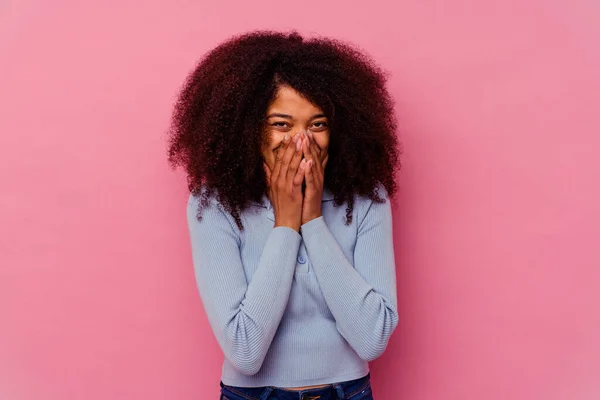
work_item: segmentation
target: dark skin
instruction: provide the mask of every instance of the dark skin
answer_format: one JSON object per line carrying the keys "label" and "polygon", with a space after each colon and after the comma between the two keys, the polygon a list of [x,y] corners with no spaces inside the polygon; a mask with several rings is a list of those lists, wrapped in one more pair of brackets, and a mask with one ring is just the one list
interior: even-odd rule
{"label": "dark skin", "polygon": [[276,98],[267,111],[268,124],[274,131],[266,132],[269,138],[269,146],[263,149],[264,166],[269,190],[269,197],[274,209],[275,226],[287,226],[299,232],[301,225],[321,216],[321,203],[324,181],[324,170],[328,159],[327,148],[329,141],[329,132],[326,118],[321,110],[290,87],[282,86],[278,91]]}
{"label": "dark skin", "polygon": [[[329,38],[304,38],[296,32],[257,31],[232,38],[206,54],[186,79],[175,106],[169,133],[169,163],[173,166],[182,166],[187,173],[188,187],[194,195],[202,195],[203,201],[198,205],[197,216],[199,221],[210,197],[218,194],[220,206],[233,218],[238,230],[244,230],[241,213],[253,202],[259,202],[268,191],[265,173],[261,166],[263,159],[273,171],[276,149],[286,132],[292,137],[302,131],[310,131],[323,153],[331,157],[325,171],[327,178],[326,186],[335,198],[334,206],[346,205],[344,224],[349,225],[353,218],[354,199],[359,195],[378,202],[382,201],[375,188],[381,183],[392,197],[396,190],[395,175],[400,166],[400,144],[397,139],[394,103],[386,88],[386,74],[370,57],[346,43]],[[300,93],[294,102],[291,87]],[[335,134],[329,144],[329,129]],[[266,119],[273,112],[287,117],[274,116]]]}
{"label": "dark skin", "polygon": [[[278,90],[276,98],[267,111],[267,126],[272,130],[265,133],[269,139],[268,146],[263,149],[264,169],[266,174],[270,200],[273,206],[275,221],[275,226],[286,226],[297,231],[300,230],[301,225],[321,216],[321,204],[324,181],[324,170],[328,159],[327,148],[329,141],[329,131],[326,119],[322,111],[291,88],[284,86]],[[327,384],[301,387],[284,388],[290,390],[300,390],[327,386]]]}
{"label": "dark skin", "polygon": [[[352,223],[355,197],[359,195],[381,203],[376,188],[381,182],[391,196],[395,191],[395,173],[399,165],[393,102],[385,87],[385,73],[367,56],[343,42],[324,38],[307,39],[295,32],[289,34],[268,31],[245,34],[231,39],[206,55],[186,80],[176,104],[170,129],[169,163],[186,168],[189,190],[202,198],[197,211],[197,219],[201,220],[202,211],[218,193],[218,202],[231,217],[240,231],[245,229],[242,223],[243,212],[252,203],[259,202],[266,191],[272,203],[276,227],[286,226],[299,232],[302,224],[320,217],[323,186],[323,172],[327,172],[327,187],[335,197],[334,207],[345,205],[345,225]],[[289,146],[296,145],[300,141],[299,155],[295,150],[285,156]],[[335,135],[330,143],[330,129]],[[287,133],[290,141],[282,142]],[[325,170],[328,155],[332,157]],[[274,174],[278,157],[278,173]],[[266,170],[261,170],[261,160]]]}

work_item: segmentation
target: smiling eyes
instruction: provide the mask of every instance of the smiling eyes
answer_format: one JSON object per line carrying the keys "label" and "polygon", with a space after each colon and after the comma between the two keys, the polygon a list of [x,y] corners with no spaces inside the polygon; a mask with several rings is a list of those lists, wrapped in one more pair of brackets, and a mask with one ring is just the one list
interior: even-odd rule
{"label": "smiling eyes", "polygon": [[[276,146],[271,149],[275,152],[281,147],[284,133],[292,131],[294,125],[293,121],[281,120],[268,123],[268,126],[272,128],[272,131],[279,132],[269,136],[272,140],[277,142]],[[329,124],[325,119],[320,121],[315,121],[309,126],[308,130],[315,133],[328,132],[329,128]],[[321,115],[313,117],[313,119],[322,118],[324,117]]]}
{"label": "smiling eyes", "polygon": [[[310,130],[314,130],[319,131],[326,129],[328,126],[327,122],[321,121],[317,121],[319,122],[314,122],[311,127]],[[279,128],[289,128],[291,127],[289,123],[284,121],[277,121],[272,123],[269,125]]]}

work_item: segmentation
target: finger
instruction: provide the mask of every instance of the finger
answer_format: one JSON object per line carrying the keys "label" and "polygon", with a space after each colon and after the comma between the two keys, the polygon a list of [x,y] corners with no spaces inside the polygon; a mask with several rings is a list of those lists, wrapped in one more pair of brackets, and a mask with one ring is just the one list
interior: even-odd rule
{"label": "finger", "polygon": [[270,169],[264,161],[263,164],[263,168],[265,172],[266,178],[267,186],[270,187],[271,173]]}
{"label": "finger", "polygon": [[317,151],[317,155],[320,156],[322,151],[322,150],[318,144],[314,139],[314,135],[312,132],[308,131],[308,135],[310,139],[311,144],[315,144],[314,145]]}
{"label": "finger", "polygon": [[304,167],[305,173],[306,187],[308,188],[315,189],[315,182],[313,172],[313,160],[308,160],[305,165],[305,169]]}
{"label": "finger", "polygon": [[302,136],[298,134],[292,138],[293,143],[289,145],[294,147],[294,152],[292,157],[288,171],[287,178],[291,181],[293,181],[298,170],[299,165],[302,159],[302,150],[301,152]]}
{"label": "finger", "polygon": [[310,151],[310,140],[308,136],[306,136],[306,140],[302,142],[302,149],[304,157],[308,160],[312,158],[312,155]]}
{"label": "finger", "polygon": [[322,163],[322,167],[323,169],[324,170],[327,163],[329,157],[327,153]]}
{"label": "finger", "polygon": [[286,133],[284,137],[283,142],[280,146],[277,152],[277,155],[279,163],[278,175],[273,177],[273,182],[284,182],[286,177],[287,171],[287,167],[289,163],[288,153],[289,153],[291,140],[290,136]]}
{"label": "finger", "polygon": [[295,189],[296,187],[301,189],[301,185],[305,177],[306,161],[305,159],[302,159],[300,163],[297,171],[293,179],[293,185]]}
{"label": "finger", "polygon": [[[314,180],[321,178],[320,177],[318,173],[317,169],[318,169],[316,164],[318,159],[314,152],[314,144],[311,143],[315,141],[309,139],[307,144],[305,147],[304,152],[305,156],[307,159],[312,161],[311,170],[312,170],[311,174]],[[315,186],[318,182],[314,182]],[[309,137],[310,139],[310,134]]]}
{"label": "finger", "polygon": [[277,150],[275,152],[275,162],[274,167],[272,173],[272,182],[276,182],[279,176],[281,168],[281,164],[282,160],[283,152],[287,146],[288,145],[284,142],[285,143],[281,143]]}
{"label": "finger", "polygon": [[288,140],[287,145],[282,158],[280,176],[279,174],[278,180],[281,184],[285,186],[288,178],[289,169],[292,158],[295,152],[295,144],[290,137],[289,134],[286,134],[287,140]]}
{"label": "finger", "polygon": [[322,169],[320,163],[316,162],[321,159],[320,158],[320,154],[318,145],[314,139],[312,133],[309,133],[310,141],[311,142],[310,151],[315,164],[313,167],[313,174],[316,174],[319,179],[322,178]]}

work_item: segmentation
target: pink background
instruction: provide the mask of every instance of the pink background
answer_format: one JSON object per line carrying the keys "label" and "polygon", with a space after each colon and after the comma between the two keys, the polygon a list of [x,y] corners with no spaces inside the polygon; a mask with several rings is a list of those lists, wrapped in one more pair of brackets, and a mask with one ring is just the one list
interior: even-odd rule
{"label": "pink background", "polygon": [[351,7],[347,1],[253,2],[183,1],[107,1],[96,7],[80,1],[12,1],[0,2],[0,364],[0,398],[10,400],[217,399],[222,356],[205,317],[194,282],[185,216],[186,188],[183,173],[170,171],[166,163],[165,133],[178,87],[201,54],[230,35],[255,28],[294,29],[347,39],[364,48],[392,74],[389,87],[395,97],[405,152],[398,207],[394,214],[401,321],[384,355],[370,365],[376,400],[600,399],[600,155],[600,100],[600,3],[594,0],[464,1],[367,1]]}

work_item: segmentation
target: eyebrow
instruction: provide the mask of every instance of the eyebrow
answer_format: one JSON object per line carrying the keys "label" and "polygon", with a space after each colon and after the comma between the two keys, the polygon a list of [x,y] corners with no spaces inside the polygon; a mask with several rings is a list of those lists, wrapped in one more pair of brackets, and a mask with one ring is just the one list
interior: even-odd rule
{"label": "eyebrow", "polygon": [[[272,113],[267,116],[267,119],[274,117],[278,117],[288,119],[292,119],[294,118],[290,115],[279,113]],[[320,113],[312,116],[311,120],[323,117],[326,117],[325,114]]]}

